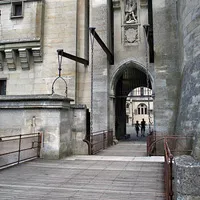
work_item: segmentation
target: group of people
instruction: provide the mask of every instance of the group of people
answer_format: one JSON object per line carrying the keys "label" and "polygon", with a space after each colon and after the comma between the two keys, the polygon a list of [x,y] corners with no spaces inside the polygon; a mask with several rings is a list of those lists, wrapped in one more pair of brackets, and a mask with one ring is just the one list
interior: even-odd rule
{"label": "group of people", "polygon": [[[141,122],[140,125],[138,121],[136,121],[135,128],[137,136],[138,138],[139,130],[141,130],[141,136],[141,137],[145,137],[145,129],[146,123],[144,119],[143,118]],[[140,128],[141,126],[141,129]]]}

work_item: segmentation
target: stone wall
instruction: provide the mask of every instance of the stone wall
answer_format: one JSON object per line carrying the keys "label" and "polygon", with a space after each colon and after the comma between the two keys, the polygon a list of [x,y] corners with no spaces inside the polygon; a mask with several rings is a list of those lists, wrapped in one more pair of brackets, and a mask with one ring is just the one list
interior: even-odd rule
{"label": "stone wall", "polygon": [[[101,47],[95,40],[94,43],[94,50],[93,65],[93,69],[92,70],[92,66],[90,61],[91,73],[92,75],[91,79],[93,82],[92,91],[93,95],[91,100],[92,102],[91,118],[93,122],[93,132],[101,130],[107,130],[108,128],[108,86],[109,82],[108,78],[109,70],[107,58],[106,54]],[[108,20],[107,16],[108,8],[108,4],[106,0],[102,0],[104,1],[90,1],[90,26],[96,28],[96,31],[104,43],[108,46]],[[92,56],[91,51],[90,52],[90,56]]]}
{"label": "stone wall", "polygon": [[173,0],[153,0],[153,23],[154,41],[155,61],[154,65],[155,69],[155,109],[156,131],[160,134],[173,134],[175,130],[178,102],[179,91],[180,81],[180,72],[178,64],[178,43],[176,11],[176,2]]}
{"label": "stone wall", "polygon": [[180,99],[179,112],[176,129],[178,133],[183,134],[192,134],[196,135],[196,139],[193,153],[194,157],[200,159],[200,155],[199,132],[200,124],[199,120],[200,116],[200,109],[199,105],[200,97],[200,68],[199,70],[200,62],[200,6],[198,0],[194,0],[191,2],[183,0],[179,0],[177,6],[178,4],[178,11],[179,33],[180,65],[182,74],[181,75],[181,92]]}
{"label": "stone wall", "polygon": [[[56,0],[37,0],[23,1],[23,17],[14,18],[10,18],[11,8],[11,1],[0,1],[1,19],[1,26],[0,61],[0,79],[7,79],[7,95],[19,95],[42,94],[51,94],[51,88],[53,81],[58,75],[58,66],[57,49],[64,49],[64,51],[74,55],[76,55],[77,45],[76,46],[77,36],[77,0]],[[68,87],[68,97],[75,99],[75,95],[76,87],[75,82],[76,66],[75,62],[68,59],[63,58],[62,65],[62,76],[67,81]],[[58,80],[55,85],[55,90],[57,94],[65,95],[65,84],[60,80]]]}
{"label": "stone wall", "polygon": [[71,99],[57,95],[28,95],[26,96],[2,96],[0,99],[0,110],[1,108],[0,117],[0,136],[7,136],[23,134],[36,133],[41,132],[43,136],[42,140],[41,157],[49,159],[57,159],[73,154],[87,154],[88,150],[87,148],[87,144],[83,142],[86,134],[86,106],[78,106],[71,108],[70,103]]}

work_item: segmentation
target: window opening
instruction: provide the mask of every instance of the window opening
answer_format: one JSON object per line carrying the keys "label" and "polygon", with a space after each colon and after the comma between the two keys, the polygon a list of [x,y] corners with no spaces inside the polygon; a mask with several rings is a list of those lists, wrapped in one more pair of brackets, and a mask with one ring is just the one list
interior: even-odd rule
{"label": "window opening", "polygon": [[6,80],[0,80],[0,95],[6,95]]}
{"label": "window opening", "polygon": [[142,114],[140,115],[147,114],[147,106],[145,104],[142,104],[138,105],[138,115],[139,115]]}
{"label": "window opening", "polygon": [[12,2],[11,7],[12,5],[11,10],[11,18],[19,17],[23,17],[23,2],[22,1],[20,2]]}

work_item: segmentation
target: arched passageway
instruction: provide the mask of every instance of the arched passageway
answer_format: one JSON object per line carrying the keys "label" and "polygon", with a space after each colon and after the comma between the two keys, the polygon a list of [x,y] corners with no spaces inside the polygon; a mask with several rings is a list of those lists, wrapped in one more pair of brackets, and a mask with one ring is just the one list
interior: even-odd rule
{"label": "arched passageway", "polygon": [[151,89],[153,89],[152,84],[152,78],[151,74],[147,73],[147,70],[142,66],[132,61],[127,63],[126,63],[122,66],[119,69],[115,75],[115,76],[113,80],[113,90],[115,99],[115,103],[114,107],[115,111],[115,133],[116,139],[120,140],[121,139],[126,135],[126,120],[127,122],[126,113],[126,104],[127,98],[130,92],[136,88],[143,87]]}

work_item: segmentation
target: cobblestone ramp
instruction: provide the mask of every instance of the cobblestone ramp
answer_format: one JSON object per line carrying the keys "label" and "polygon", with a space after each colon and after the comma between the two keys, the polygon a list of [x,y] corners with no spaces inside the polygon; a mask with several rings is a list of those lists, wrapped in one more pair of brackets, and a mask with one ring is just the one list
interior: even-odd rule
{"label": "cobblestone ramp", "polygon": [[[49,161],[43,160],[38,160],[26,163],[7,169],[0,171],[0,200],[20,200],[24,199],[29,200],[64,200],[68,199],[75,200],[89,200],[87,199],[100,200],[164,200],[163,187],[164,187],[163,178],[163,157],[145,157],[131,156],[129,151],[126,155],[116,156],[115,147],[119,154],[120,146],[125,154],[124,145],[127,145],[129,150],[135,144],[131,144],[119,143],[119,144],[104,152],[96,156],[73,156],[59,161],[53,160]],[[112,154],[113,150],[114,157]]]}

